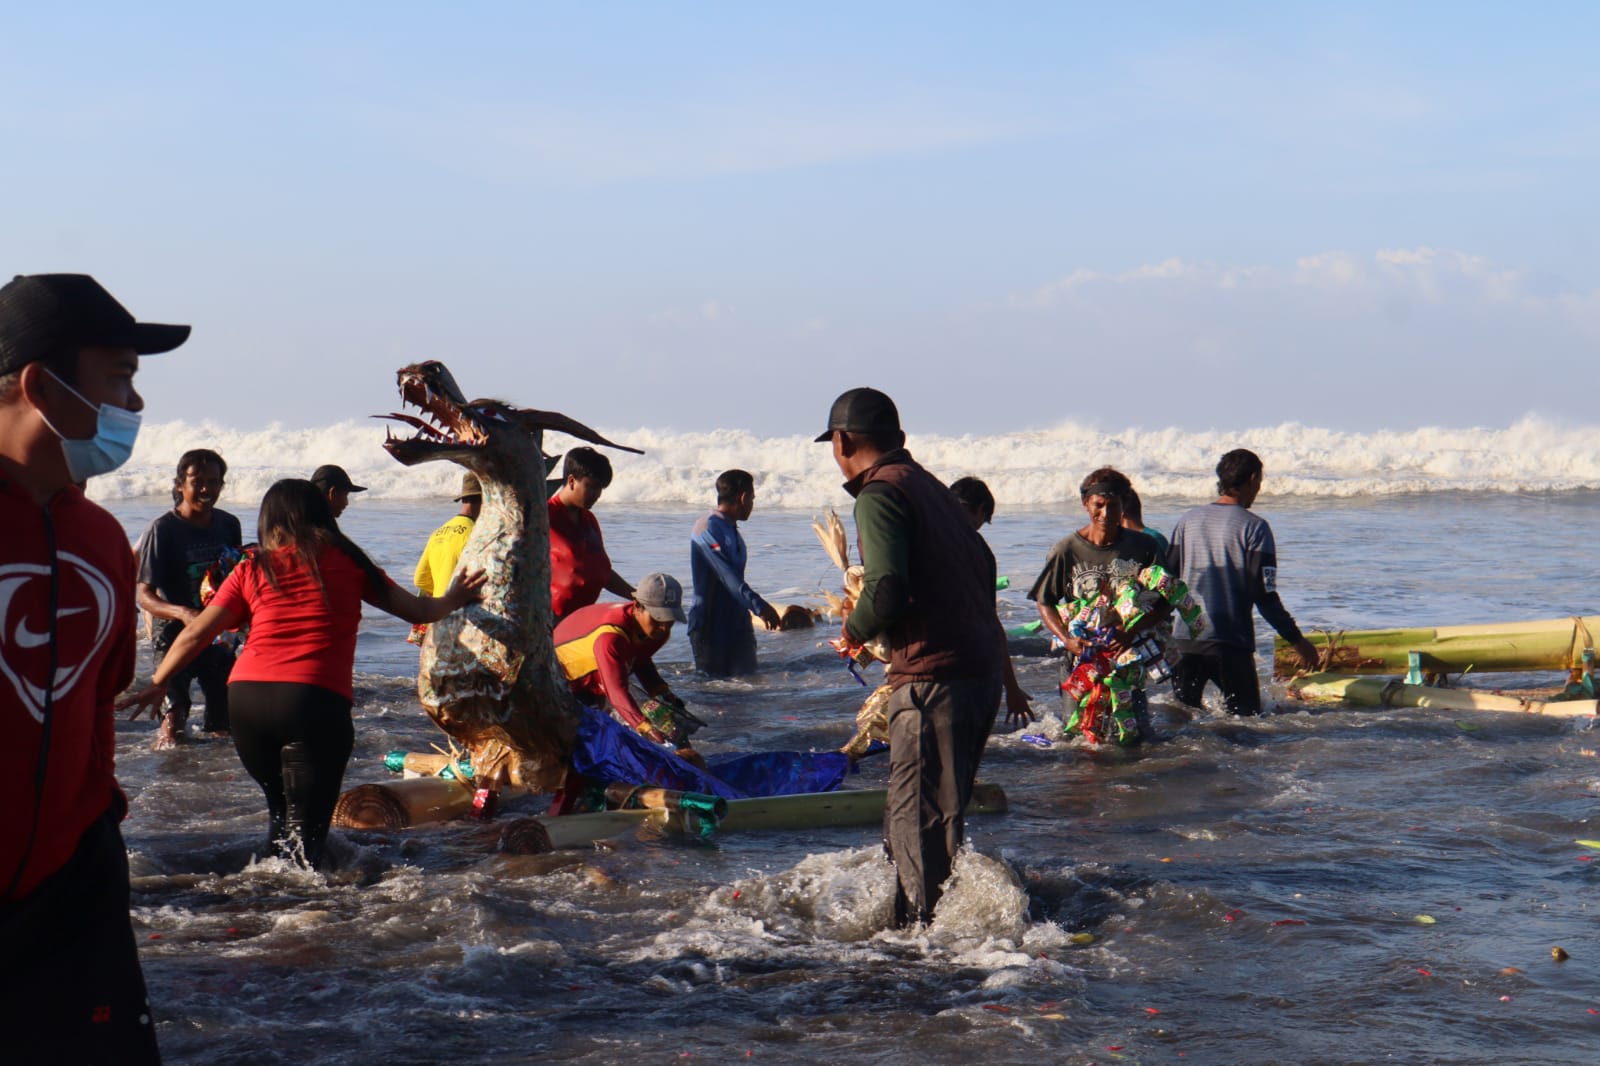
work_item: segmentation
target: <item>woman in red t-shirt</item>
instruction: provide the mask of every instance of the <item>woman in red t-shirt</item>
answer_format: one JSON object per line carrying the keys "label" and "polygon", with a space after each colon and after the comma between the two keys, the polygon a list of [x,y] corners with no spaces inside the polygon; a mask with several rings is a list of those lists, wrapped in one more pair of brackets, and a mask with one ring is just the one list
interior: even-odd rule
{"label": "woman in red t-shirt", "polygon": [[186,626],[156,670],[148,688],[118,703],[136,708],[133,717],[158,705],[166,683],[224,631],[248,624],[250,634],[228,680],[233,740],[246,769],[265,791],[274,853],[314,868],[319,865],[353,743],[352,672],[362,601],[413,623],[431,623],[477,599],[484,572],[459,573],[441,597],[418,596],[400,588],[339,530],[326,498],[312,482],[290,478],[273,484],[262,500],[258,523],[259,547],[236,566],[200,615]]}

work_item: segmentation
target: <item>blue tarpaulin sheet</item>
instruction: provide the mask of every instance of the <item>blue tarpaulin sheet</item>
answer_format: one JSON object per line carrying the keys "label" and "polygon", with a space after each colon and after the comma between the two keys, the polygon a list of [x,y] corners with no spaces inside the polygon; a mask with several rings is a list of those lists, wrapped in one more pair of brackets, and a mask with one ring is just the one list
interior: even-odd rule
{"label": "blue tarpaulin sheet", "polygon": [[849,770],[849,757],[840,752],[768,752],[714,755],[707,759],[709,771],[703,771],[616,721],[609,714],[593,708],[583,707],[571,769],[595,782],[619,782],[715,795],[729,800],[837,790]]}

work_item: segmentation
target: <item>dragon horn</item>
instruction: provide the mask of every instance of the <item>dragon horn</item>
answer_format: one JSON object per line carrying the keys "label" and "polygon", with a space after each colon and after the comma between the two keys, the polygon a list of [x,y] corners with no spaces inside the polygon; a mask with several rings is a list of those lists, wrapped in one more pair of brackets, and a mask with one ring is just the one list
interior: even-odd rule
{"label": "dragon horn", "polygon": [[643,450],[614,443],[587,426],[561,413],[525,409],[516,412],[515,419],[527,431],[550,429],[565,433],[573,437],[607,447],[643,455]]}

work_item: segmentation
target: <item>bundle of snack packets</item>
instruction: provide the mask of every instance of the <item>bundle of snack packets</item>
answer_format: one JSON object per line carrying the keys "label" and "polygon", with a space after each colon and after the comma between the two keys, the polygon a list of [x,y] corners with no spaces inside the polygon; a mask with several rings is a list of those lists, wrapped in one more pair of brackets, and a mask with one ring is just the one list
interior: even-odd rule
{"label": "bundle of snack packets", "polygon": [[1085,656],[1061,686],[1065,703],[1071,710],[1064,729],[1068,734],[1079,733],[1095,744],[1111,741],[1121,745],[1136,744],[1141,738],[1133,696],[1135,688],[1106,654],[1095,651]]}
{"label": "bundle of snack packets", "polygon": [[[1066,731],[1081,733],[1093,743],[1136,744],[1140,738],[1133,695],[1149,681],[1163,682],[1168,676],[1165,648],[1175,618],[1183,623],[1191,640],[1205,630],[1204,614],[1183,583],[1158,564],[1146,567],[1113,591],[1104,585],[1094,594],[1059,607],[1070,635],[1086,643],[1086,650],[1061,686],[1068,713]],[[1110,645],[1123,643],[1126,649],[1112,657]]]}

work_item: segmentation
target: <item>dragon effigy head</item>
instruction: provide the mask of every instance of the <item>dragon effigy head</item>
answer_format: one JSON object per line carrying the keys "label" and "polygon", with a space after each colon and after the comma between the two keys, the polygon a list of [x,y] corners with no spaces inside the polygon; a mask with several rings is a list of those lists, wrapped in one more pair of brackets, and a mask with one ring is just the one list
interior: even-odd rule
{"label": "dragon effigy head", "polygon": [[434,460],[451,460],[481,475],[501,481],[508,467],[523,468],[531,450],[547,461],[540,451],[544,429],[554,429],[577,438],[634,453],[639,450],[613,443],[588,427],[560,413],[522,408],[494,399],[467,400],[448,368],[436,359],[403,367],[396,374],[403,407],[415,408],[420,414],[394,412],[376,417],[400,422],[416,430],[411,437],[386,439],[384,448],[398,461],[407,466]]}
{"label": "dragon effigy head", "polygon": [[488,447],[496,420],[481,402],[469,402],[447,367],[439,361],[427,361],[402,368],[396,374],[403,407],[417,408],[421,416],[400,412],[374,416],[400,422],[415,428],[415,435],[404,439],[387,438],[384,448],[397,460],[407,465],[435,459],[461,460]]}

